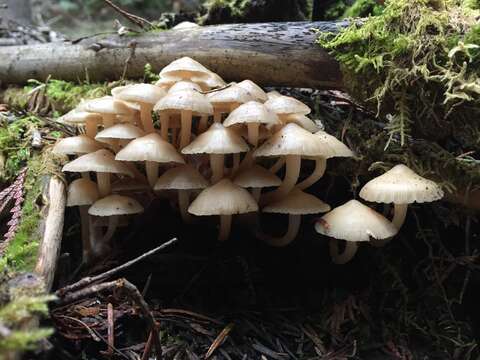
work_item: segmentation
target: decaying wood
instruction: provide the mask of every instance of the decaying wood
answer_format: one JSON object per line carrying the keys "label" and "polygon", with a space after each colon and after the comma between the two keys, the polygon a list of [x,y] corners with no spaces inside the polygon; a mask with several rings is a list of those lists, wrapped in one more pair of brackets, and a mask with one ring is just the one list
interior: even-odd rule
{"label": "decaying wood", "polygon": [[0,79],[3,84],[21,84],[32,78],[44,81],[50,75],[55,79],[73,80],[89,78],[91,80],[108,80],[119,79],[124,73],[129,78],[142,78],[144,71],[144,64],[149,63],[156,72],[173,60],[182,56],[191,56],[229,81],[251,79],[263,86],[278,86],[336,88],[341,87],[341,77],[338,63],[315,43],[316,35],[314,29],[321,31],[335,31],[347,23],[325,22],[294,22],[286,23],[233,24],[200,27],[194,29],[144,33],[137,36],[99,35],[72,42],[40,44],[36,45],[0,47]]}
{"label": "decaying wood", "polygon": [[41,225],[43,234],[35,269],[35,273],[42,277],[45,283],[45,287],[48,292],[51,289],[55,273],[57,261],[60,253],[61,243],[63,231],[65,204],[66,206],[66,193],[65,184],[58,178],[53,176],[49,179],[44,196],[44,201],[47,205],[43,210],[44,220]]}

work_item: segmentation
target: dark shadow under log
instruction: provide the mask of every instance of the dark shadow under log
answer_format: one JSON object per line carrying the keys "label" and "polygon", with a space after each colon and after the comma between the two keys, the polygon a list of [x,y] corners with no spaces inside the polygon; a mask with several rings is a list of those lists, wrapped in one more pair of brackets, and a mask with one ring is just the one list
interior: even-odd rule
{"label": "dark shadow under log", "polygon": [[196,59],[228,81],[234,80],[251,79],[263,86],[280,86],[330,88],[341,88],[341,77],[338,63],[315,43],[315,29],[322,31],[335,31],[347,23],[325,22],[292,22],[286,23],[235,24],[228,25],[208,26],[185,30],[173,30],[121,37],[117,35],[95,36],[75,42],[51,43],[37,45],[0,47],[0,79],[3,84],[23,84],[29,79],[44,81],[50,75],[55,79],[71,80],[88,79],[98,81],[119,79],[124,74],[129,78],[142,78],[144,71],[144,64],[149,63],[156,72],[173,60],[183,56],[189,56]]}

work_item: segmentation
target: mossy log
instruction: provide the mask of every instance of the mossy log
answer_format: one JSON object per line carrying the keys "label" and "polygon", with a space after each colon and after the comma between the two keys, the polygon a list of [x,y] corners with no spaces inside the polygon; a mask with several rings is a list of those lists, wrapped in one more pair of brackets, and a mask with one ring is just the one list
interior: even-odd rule
{"label": "mossy log", "polygon": [[314,29],[321,31],[335,31],[346,23],[328,22],[293,22],[286,23],[232,24],[228,25],[208,26],[185,30],[172,30],[160,32],[149,32],[133,36],[106,35],[89,37],[78,41],[32,45],[0,47],[0,79],[3,84],[23,84],[29,79],[45,81],[50,74],[54,79],[71,80],[88,79],[93,81],[114,80],[125,76],[129,78],[141,78],[144,73],[144,67],[147,62],[157,71],[178,57],[187,56],[194,58],[227,80],[253,79],[260,85],[327,88],[341,88],[341,76],[338,63],[315,43],[316,35]]}

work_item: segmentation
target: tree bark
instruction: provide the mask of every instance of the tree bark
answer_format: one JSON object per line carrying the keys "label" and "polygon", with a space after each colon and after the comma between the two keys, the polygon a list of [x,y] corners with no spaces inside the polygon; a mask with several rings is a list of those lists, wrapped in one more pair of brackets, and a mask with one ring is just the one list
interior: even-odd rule
{"label": "tree bark", "polygon": [[238,24],[198,27],[198,29],[178,30],[145,33],[137,36],[95,36],[78,41],[21,46],[0,47],[0,79],[3,84],[21,84],[32,78],[44,81],[49,75],[57,79],[71,80],[88,79],[92,81],[98,81],[119,79],[124,74],[129,78],[142,78],[144,71],[144,65],[149,62],[156,72],[176,58],[187,56],[194,58],[228,81],[251,79],[263,86],[280,86],[330,88],[341,88],[341,77],[338,63],[315,43],[316,35],[313,28],[323,31],[335,31],[347,23],[327,22],[295,22],[287,23]]}

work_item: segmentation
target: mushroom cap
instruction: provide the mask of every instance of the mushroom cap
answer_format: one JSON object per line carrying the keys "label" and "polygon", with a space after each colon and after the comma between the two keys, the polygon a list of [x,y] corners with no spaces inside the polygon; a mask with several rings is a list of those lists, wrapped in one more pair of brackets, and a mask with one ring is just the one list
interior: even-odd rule
{"label": "mushroom cap", "polygon": [[140,137],[145,135],[143,130],[129,123],[123,123],[121,124],[116,124],[99,132],[95,138],[100,141],[103,139],[132,139]]}
{"label": "mushroom cap", "polygon": [[223,123],[224,126],[228,127],[237,124],[256,123],[270,125],[279,124],[280,120],[276,114],[270,111],[261,103],[254,101],[250,101],[241,105],[230,113]]}
{"label": "mushroom cap", "polygon": [[74,180],[68,187],[67,194],[67,207],[89,205],[93,204],[99,197],[99,194],[97,184],[93,181],[83,178]]}
{"label": "mushroom cap", "polygon": [[323,216],[320,221],[316,222],[315,227],[316,231],[324,235],[338,239],[354,242],[369,241],[371,237],[375,239],[385,239],[393,236],[399,231],[396,227],[382,215],[356,200],[351,200],[346,203],[334,209]]}
{"label": "mushroom cap", "polygon": [[209,72],[211,73],[206,77],[192,77],[191,80],[192,81],[198,84],[204,88],[209,88],[209,89],[222,87],[226,85],[226,82],[217,74],[213,72]]}
{"label": "mushroom cap", "polygon": [[101,115],[97,113],[89,112],[81,110],[75,109],[74,109],[62,116],[58,121],[76,125],[79,124],[83,124],[87,122],[88,121],[96,121],[100,123],[103,119]]}
{"label": "mushroom cap", "polygon": [[209,182],[191,165],[183,165],[178,167],[172,168],[168,170],[158,178],[153,190],[176,190],[204,189],[209,186]]}
{"label": "mushroom cap", "polygon": [[184,90],[182,91],[178,91],[170,92],[163,98],[154,106],[154,111],[159,111],[176,112],[184,110],[191,111],[195,114],[208,115],[213,113],[213,108],[205,96],[197,91],[193,90]]}
{"label": "mushroom cap", "polygon": [[179,91],[190,90],[194,90],[198,92],[202,90],[200,86],[194,82],[190,81],[180,81],[178,82],[177,82],[169,88],[168,93],[171,93]]}
{"label": "mushroom cap", "polygon": [[327,158],[332,156],[332,151],[329,146],[319,140],[319,138],[294,123],[289,123],[276,133],[254,152],[254,157],[265,156],[279,156],[290,155],[313,156],[321,156]]}
{"label": "mushroom cap", "polygon": [[85,135],[76,136],[64,138],[58,141],[54,146],[51,153],[57,154],[70,155],[84,154],[94,152],[103,148],[102,144],[92,139]]}
{"label": "mushroom cap", "polygon": [[131,141],[130,143],[117,153],[115,159],[122,161],[152,161],[162,163],[166,163],[170,162],[177,163],[185,163],[183,159],[174,146],[163,139],[156,133],[152,133]]}
{"label": "mushroom cap", "polygon": [[65,165],[61,170],[65,172],[90,172],[88,171],[107,173],[115,173],[127,175],[133,177],[134,175],[130,169],[122,163],[115,160],[115,156],[110,151],[102,149],[95,152],[83,155]]}
{"label": "mushroom cap", "polygon": [[253,96],[255,100],[263,103],[264,102],[268,100],[268,97],[264,90],[252,81],[247,79],[247,80],[242,81],[236,85],[238,86],[245,89],[246,90]]}
{"label": "mushroom cap", "polygon": [[320,129],[320,127],[312,120],[306,116],[302,114],[290,114],[281,117],[281,120],[287,123],[292,122],[293,122],[302,127],[308,131],[312,133],[317,133]]}
{"label": "mushroom cap", "polygon": [[218,107],[229,106],[233,104],[243,103],[254,100],[254,97],[245,89],[234,84],[224,89],[213,92],[207,94],[207,98],[214,107]]}
{"label": "mushroom cap", "polygon": [[138,84],[133,84],[114,88],[111,92],[112,92],[113,97],[125,101],[142,103],[153,104],[157,103],[160,99],[166,95],[165,91],[159,87],[151,84],[140,83]]}
{"label": "mushroom cap", "polygon": [[188,29],[197,28],[201,26],[197,24],[189,21],[183,21],[172,27],[171,30],[184,30]]}
{"label": "mushroom cap", "polygon": [[132,198],[116,194],[113,194],[96,201],[89,209],[88,212],[90,215],[97,216],[109,216],[124,215],[137,214],[143,212],[144,210],[141,204],[136,200]]}
{"label": "mushroom cap", "polygon": [[214,123],[207,131],[201,134],[187,146],[182,149],[182,154],[197,154],[201,153],[212,154],[225,154],[245,152],[249,150],[247,143],[238,135],[232,130],[223,126],[221,123]]}
{"label": "mushroom cap", "polygon": [[182,81],[182,78],[166,76],[161,76],[160,79],[155,82],[155,86],[156,86],[164,90],[169,88],[179,81]]}
{"label": "mushroom cap", "polygon": [[83,110],[88,112],[92,112],[100,114],[108,114],[127,115],[131,113],[132,109],[126,104],[122,101],[114,98],[110,96],[105,96],[100,98],[88,100],[81,104]]}
{"label": "mushroom cap", "polygon": [[254,212],[258,211],[258,205],[252,196],[248,191],[241,187],[232,183],[229,179],[224,179],[213,185],[203,190],[191,204],[187,211],[190,213],[198,216],[215,215],[230,215]]}
{"label": "mushroom cap", "polygon": [[178,77],[184,79],[188,79],[194,76],[197,77],[206,77],[210,74],[210,70],[209,70],[198,62],[194,60],[189,57],[184,57],[177,59],[172,62],[161,70],[160,75],[161,77],[165,76],[172,77]]}
{"label": "mushroom cap", "polygon": [[292,97],[288,96],[280,95],[282,96],[277,96],[270,99],[265,102],[265,106],[278,115],[297,114],[301,114],[306,115],[310,113],[311,111],[309,107],[300,101]]}
{"label": "mushroom cap", "polygon": [[320,130],[313,134],[332,149],[333,153],[332,157],[354,157],[355,155],[346,145],[335,137],[325,132]]}
{"label": "mushroom cap", "polygon": [[273,213],[277,213],[297,215],[315,214],[317,213],[330,211],[330,206],[311,194],[306,193],[298,189],[293,189],[287,196],[273,203],[269,204],[262,209],[262,212]]}
{"label": "mushroom cap", "polygon": [[273,99],[277,97],[281,96],[283,95],[279,92],[275,90],[273,90],[271,91],[266,93],[268,100]]}
{"label": "mushroom cap", "polygon": [[279,186],[282,182],[280,178],[268,170],[258,165],[254,165],[246,170],[241,171],[235,176],[234,183],[244,188],[262,188],[266,187]]}
{"label": "mushroom cap", "polygon": [[426,202],[430,202],[441,199],[444,193],[440,187],[433,181],[421,177],[405,165],[401,164],[395,166],[384,174],[368,182],[361,190],[359,196],[366,200],[373,202],[386,203],[407,204],[415,202],[421,203]]}

